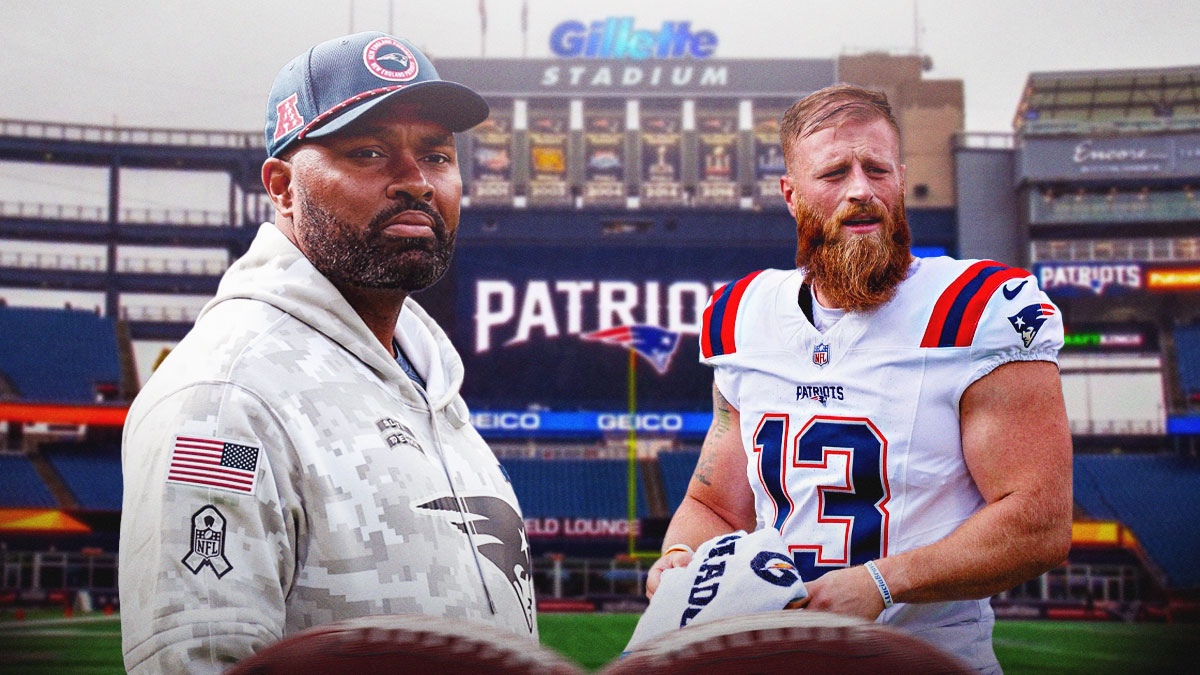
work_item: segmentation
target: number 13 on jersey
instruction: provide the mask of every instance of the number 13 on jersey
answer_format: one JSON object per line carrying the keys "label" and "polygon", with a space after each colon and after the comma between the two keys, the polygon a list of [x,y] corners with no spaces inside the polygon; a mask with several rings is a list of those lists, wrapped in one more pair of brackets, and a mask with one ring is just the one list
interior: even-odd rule
{"label": "number 13 on jersey", "polygon": [[810,581],[831,570],[864,563],[884,556],[887,552],[888,503],[890,496],[887,478],[887,439],[868,418],[815,416],[793,434],[789,433],[790,418],[787,414],[765,413],[760,419],[753,437],[760,488],[774,507],[774,518],[764,512],[761,517],[781,532],[790,549],[802,579]]}

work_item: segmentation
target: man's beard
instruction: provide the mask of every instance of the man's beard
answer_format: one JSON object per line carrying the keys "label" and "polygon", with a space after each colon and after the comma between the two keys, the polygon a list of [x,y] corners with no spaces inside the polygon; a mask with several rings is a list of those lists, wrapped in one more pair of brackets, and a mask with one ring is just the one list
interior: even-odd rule
{"label": "man's beard", "polygon": [[[911,238],[902,199],[890,213],[876,202],[855,206],[844,206],[828,219],[801,198],[795,212],[798,234],[797,265],[806,269],[806,278],[833,307],[853,311],[865,311],[878,307],[892,298],[899,284],[906,277],[911,258],[910,250]],[[854,235],[844,229],[844,221],[864,216],[880,218],[878,229],[870,234]]]}
{"label": "man's beard", "polygon": [[[449,231],[442,216],[427,204],[402,197],[395,205],[379,213],[365,226],[354,225],[339,219],[327,209],[310,199],[308,193],[300,192],[300,214],[305,223],[295,230],[298,240],[310,261],[319,272],[336,285],[347,285],[365,288],[396,289],[413,292],[427,288],[440,279],[447,269],[454,249],[455,233]],[[419,237],[395,238],[382,234],[387,223],[401,213],[410,210],[420,211],[433,219],[433,239]]]}

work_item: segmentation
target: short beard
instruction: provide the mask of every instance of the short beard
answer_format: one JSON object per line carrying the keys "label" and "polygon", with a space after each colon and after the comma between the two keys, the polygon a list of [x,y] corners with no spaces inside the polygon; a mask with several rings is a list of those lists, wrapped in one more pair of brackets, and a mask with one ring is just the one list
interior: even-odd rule
{"label": "short beard", "polygon": [[[797,266],[806,268],[806,279],[815,287],[819,287],[822,296],[836,308],[859,312],[874,309],[890,300],[901,282],[906,278],[911,259],[910,247],[911,239],[902,199],[890,213],[874,202],[857,207],[845,206],[828,219],[801,198],[795,212],[798,233]],[[863,215],[881,218],[879,227],[873,234],[851,235],[842,227],[845,220]]]}
{"label": "short beard", "polygon": [[[302,189],[299,196],[302,226],[295,228],[297,238],[305,254],[316,269],[336,286],[346,285],[374,289],[392,289],[414,292],[428,288],[445,274],[453,253],[456,233],[449,231],[442,216],[427,204],[402,197],[395,205],[379,213],[365,226],[348,223],[339,219],[323,206],[314,201]],[[417,237],[398,239],[385,236],[382,231],[389,221],[408,209],[428,214],[434,221],[434,240]]]}

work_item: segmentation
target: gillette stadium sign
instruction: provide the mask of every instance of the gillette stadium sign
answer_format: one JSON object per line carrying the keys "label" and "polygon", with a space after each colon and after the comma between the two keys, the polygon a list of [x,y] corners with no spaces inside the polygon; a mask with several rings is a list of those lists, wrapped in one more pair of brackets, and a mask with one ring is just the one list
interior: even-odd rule
{"label": "gillette stadium sign", "polygon": [[550,36],[550,50],[557,56],[567,58],[614,59],[687,58],[703,59],[714,55],[718,42],[717,36],[710,30],[693,30],[691,21],[665,21],[656,28],[637,28],[633,17],[610,17],[586,24],[575,20],[564,21],[554,28]]}

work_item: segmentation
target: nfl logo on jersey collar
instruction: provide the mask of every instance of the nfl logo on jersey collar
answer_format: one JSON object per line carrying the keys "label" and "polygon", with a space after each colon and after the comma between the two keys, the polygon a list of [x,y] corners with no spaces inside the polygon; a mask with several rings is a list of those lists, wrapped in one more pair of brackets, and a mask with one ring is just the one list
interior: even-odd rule
{"label": "nfl logo on jersey collar", "polygon": [[830,345],[826,343],[819,343],[814,346],[812,353],[812,363],[817,366],[822,368],[830,362]]}

